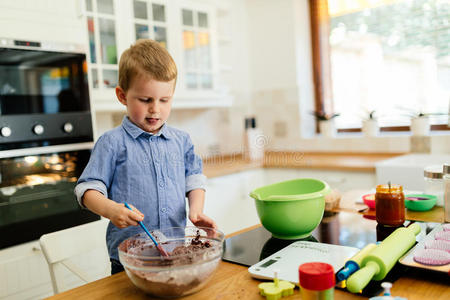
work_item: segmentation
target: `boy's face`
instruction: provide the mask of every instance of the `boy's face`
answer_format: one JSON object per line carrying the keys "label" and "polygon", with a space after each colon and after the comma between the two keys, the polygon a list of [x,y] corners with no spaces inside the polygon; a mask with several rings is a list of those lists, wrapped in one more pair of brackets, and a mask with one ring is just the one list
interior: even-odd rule
{"label": "boy's face", "polygon": [[167,82],[163,82],[151,79],[146,76],[136,76],[133,80],[129,89],[125,93],[121,87],[116,87],[116,94],[120,102],[127,107],[128,117],[133,123],[143,130],[154,134],[157,133],[168,118],[170,114],[174,89],[175,80]]}

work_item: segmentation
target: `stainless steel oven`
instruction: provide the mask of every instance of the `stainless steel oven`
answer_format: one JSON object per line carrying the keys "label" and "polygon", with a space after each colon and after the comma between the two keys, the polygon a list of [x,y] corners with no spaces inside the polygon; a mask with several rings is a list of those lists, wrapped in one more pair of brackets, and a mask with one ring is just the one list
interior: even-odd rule
{"label": "stainless steel oven", "polygon": [[0,237],[0,249],[39,238],[42,234],[100,219],[96,215],[78,207],[73,191],[77,180],[88,161],[93,144],[93,136],[85,55],[79,46],[0,39]]}

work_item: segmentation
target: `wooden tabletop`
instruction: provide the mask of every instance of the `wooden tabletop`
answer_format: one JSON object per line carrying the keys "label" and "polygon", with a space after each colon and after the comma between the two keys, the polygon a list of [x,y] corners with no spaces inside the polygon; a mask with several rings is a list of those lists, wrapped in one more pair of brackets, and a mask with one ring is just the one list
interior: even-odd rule
{"label": "wooden tabletop", "polygon": [[[217,270],[213,275],[208,285],[197,293],[179,299],[193,299],[198,300],[225,299],[260,300],[265,298],[259,295],[258,285],[261,281],[253,279],[247,271],[247,267],[227,262],[221,261]],[[419,299],[450,299],[450,282],[449,278],[446,274],[421,271],[417,269],[409,269],[406,273],[394,283],[392,290],[392,295],[404,297],[410,300]],[[132,300],[145,299],[153,299],[135,287],[124,272],[116,274],[48,298],[53,300],[60,299],[128,299]],[[363,299],[361,296],[353,294],[341,289],[335,289],[335,299]],[[293,299],[301,299],[299,288],[296,288],[293,296],[281,298],[286,300]],[[255,228],[261,225],[254,226],[240,231],[228,236],[229,237]]]}
{"label": "wooden tabletop", "polygon": [[291,168],[306,168],[332,170],[347,171],[375,172],[375,164],[380,161],[392,158],[404,154],[402,153],[353,153],[301,152],[281,152],[270,151],[265,152],[264,163],[264,167]]}
{"label": "wooden tabletop", "polygon": [[251,161],[243,155],[239,153],[222,156],[215,156],[207,158],[203,160],[203,172],[209,178],[226,175],[238,172],[259,168],[299,168],[316,169],[365,172],[375,172],[375,164],[380,161],[402,155],[404,153],[330,153],[308,152],[266,151],[263,161]]}

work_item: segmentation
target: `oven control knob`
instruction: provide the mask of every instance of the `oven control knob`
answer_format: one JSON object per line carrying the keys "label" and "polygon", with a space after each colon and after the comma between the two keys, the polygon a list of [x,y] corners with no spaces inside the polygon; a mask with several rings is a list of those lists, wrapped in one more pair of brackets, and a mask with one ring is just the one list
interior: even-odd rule
{"label": "oven control knob", "polygon": [[0,135],[4,137],[8,137],[10,136],[12,132],[10,128],[5,126],[6,127],[2,127],[0,130]]}
{"label": "oven control knob", "polygon": [[68,122],[66,122],[63,126],[63,131],[66,133],[71,133],[73,131],[73,127],[72,123]]}
{"label": "oven control knob", "polygon": [[37,135],[42,135],[44,132],[44,127],[42,125],[38,124],[33,127],[33,132]]}

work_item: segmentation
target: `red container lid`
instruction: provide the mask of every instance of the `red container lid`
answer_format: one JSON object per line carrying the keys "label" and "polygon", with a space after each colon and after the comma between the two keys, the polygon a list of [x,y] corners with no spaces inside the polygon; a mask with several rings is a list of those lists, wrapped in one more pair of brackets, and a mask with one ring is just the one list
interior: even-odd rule
{"label": "red container lid", "polygon": [[335,283],[335,278],[334,271],[333,267],[329,264],[320,262],[311,262],[309,263],[305,263],[299,266],[299,283],[301,287],[310,290],[319,291],[328,289],[334,287]]}

